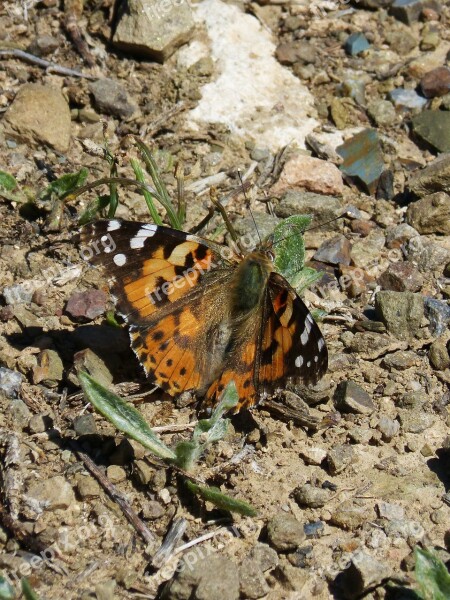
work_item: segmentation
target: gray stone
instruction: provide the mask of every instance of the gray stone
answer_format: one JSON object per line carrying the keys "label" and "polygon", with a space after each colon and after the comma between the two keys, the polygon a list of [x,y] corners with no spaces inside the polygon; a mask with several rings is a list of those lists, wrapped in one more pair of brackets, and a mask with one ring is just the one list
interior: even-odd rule
{"label": "gray stone", "polygon": [[446,192],[450,194],[450,154],[443,154],[430,163],[425,168],[415,172],[408,182],[408,187],[412,193],[421,198],[437,192]]}
{"label": "gray stone", "polygon": [[71,133],[71,119],[70,110],[66,100],[59,90],[49,85],[43,85],[32,83],[27,83],[20,88],[14,100],[3,117],[3,124],[7,126],[7,133],[27,143],[38,143],[48,145],[60,152],[67,152],[70,143]]}
{"label": "gray stone", "polygon": [[142,514],[145,519],[154,520],[159,519],[165,514],[166,510],[163,505],[159,501],[151,500],[146,503],[143,506]]}
{"label": "gray stone", "polygon": [[406,244],[404,249],[406,258],[417,265],[419,271],[423,273],[436,272],[436,274],[441,275],[445,266],[450,261],[450,250],[440,244],[431,242],[419,236],[411,240]]}
{"label": "gray stone", "polygon": [[429,358],[430,362],[435,369],[440,370],[444,370],[450,367],[450,355],[448,347],[444,340],[438,339],[430,346],[429,354]]}
{"label": "gray stone", "polygon": [[389,11],[393,16],[407,25],[411,25],[418,20],[424,8],[429,8],[439,12],[440,8],[439,3],[435,0],[394,0]]}
{"label": "gray stone", "polygon": [[390,442],[398,433],[400,429],[400,425],[398,421],[390,418],[384,415],[379,418],[378,429],[382,435],[382,439],[386,442]]}
{"label": "gray stone", "polygon": [[336,389],[334,398],[336,407],[338,411],[360,414],[370,415],[376,408],[369,394],[357,384],[350,380],[339,382]]}
{"label": "gray stone", "polygon": [[64,367],[61,359],[56,351],[49,349],[44,349],[39,353],[36,367],[33,369],[33,373],[32,375],[34,384],[42,384],[48,387],[56,387],[63,378]]}
{"label": "gray stone", "polygon": [[407,222],[417,230],[421,234],[439,234],[450,235],[450,195],[444,192],[438,192],[424,197],[417,201],[410,204],[407,211],[406,216]]}
{"label": "gray stone", "polygon": [[263,543],[257,543],[251,550],[249,554],[249,558],[256,561],[260,569],[264,572],[274,569],[278,565],[279,561],[278,555],[276,551],[268,545]]}
{"label": "gray stone", "polygon": [[415,136],[422,142],[438,152],[446,153],[450,152],[450,114],[448,111],[434,110],[425,110],[412,118],[412,130]]}
{"label": "gray stone", "polygon": [[386,353],[392,347],[392,340],[390,336],[378,333],[364,332],[357,332],[348,342],[344,341],[345,346],[353,352],[360,355],[364,359],[373,360]]}
{"label": "gray stone", "polygon": [[138,107],[129,96],[125,86],[114,80],[105,78],[96,81],[89,84],[89,88],[94,97],[95,104],[98,110],[103,113],[121,118],[126,118],[130,117],[137,111]]}
{"label": "gray stone", "polygon": [[9,369],[5,367],[0,367],[0,389],[8,398],[12,398],[16,397],[21,387],[24,378],[22,374],[16,371]]}
{"label": "gray stone", "polygon": [[74,505],[75,501],[74,493],[70,484],[66,481],[64,477],[58,475],[45,480],[32,482],[27,491],[26,494],[28,500],[34,502],[44,510],[51,511],[59,509],[66,509]]}
{"label": "gray stone", "polygon": [[347,500],[338,505],[331,515],[330,522],[340,528],[348,530],[354,530],[360,527],[368,521],[372,521],[376,516],[374,508],[362,502],[358,499]]}
{"label": "gray stone", "polygon": [[385,169],[378,134],[374,129],[366,129],[347,140],[340,146],[336,149],[338,153],[344,160],[340,168],[343,173],[352,178],[362,186],[367,193],[372,194],[376,192],[379,180],[382,173]]}
{"label": "gray stone", "polygon": [[106,293],[101,290],[93,289],[82,292],[77,292],[73,293],[66,304],[65,310],[74,320],[92,320],[101,315],[105,312],[108,299]]}
{"label": "gray stone", "polygon": [[92,414],[87,413],[76,417],[73,422],[73,427],[77,436],[89,435],[96,434],[97,430],[95,419]]}
{"label": "gray stone", "polygon": [[164,62],[180,46],[189,40],[194,30],[194,22],[191,8],[189,3],[184,1],[170,2],[161,2],[157,0],[129,0],[118,15],[118,24],[112,40],[115,46],[127,52],[154,59],[160,62]]}
{"label": "gray stone", "polygon": [[319,222],[327,221],[339,217],[343,211],[344,205],[341,199],[311,192],[302,192],[293,190],[286,193],[275,207],[275,213],[278,217],[285,218],[295,214],[309,214],[314,215]]}
{"label": "gray stone", "polygon": [[434,336],[438,336],[442,335],[450,324],[450,307],[447,303],[437,299],[428,297],[424,297],[425,315],[430,322],[429,327],[430,331]]}
{"label": "gray stone", "polygon": [[278,551],[284,551],[295,550],[306,538],[303,526],[294,516],[288,513],[280,512],[271,519],[267,526],[267,532],[269,543]]}
{"label": "gray stone", "polygon": [[33,415],[29,421],[29,427],[30,433],[34,434],[39,433],[43,433],[49,429],[53,426],[53,421],[50,416],[46,415]]}
{"label": "gray stone", "polygon": [[383,501],[379,501],[377,505],[379,516],[390,521],[395,520],[399,520],[403,519],[405,515],[405,511],[403,507],[397,504],[390,503]]}
{"label": "gray stone", "polygon": [[31,413],[26,404],[22,400],[18,399],[12,399],[10,405],[10,410],[11,418],[16,427],[23,430],[28,427],[29,421],[31,417]]}
{"label": "gray stone", "polygon": [[329,490],[307,483],[299,486],[294,491],[294,497],[297,503],[302,507],[317,508],[324,506],[329,500],[332,494]]}
{"label": "gray stone", "polygon": [[396,88],[389,93],[389,97],[395,107],[415,113],[421,112],[427,103],[427,100],[421,96],[413,89]]}
{"label": "gray stone", "polygon": [[417,47],[418,43],[417,38],[406,28],[399,30],[394,30],[388,29],[385,34],[385,39],[392,49],[396,52],[401,56],[404,56],[410,53],[413,49]]}
{"label": "gray stone", "polygon": [[418,232],[412,227],[406,223],[402,223],[394,226],[388,226],[386,230],[386,246],[389,248],[400,248],[409,240],[418,236]]}
{"label": "gray stone", "polygon": [[427,397],[425,393],[421,391],[415,392],[408,392],[403,395],[400,399],[398,403],[399,407],[417,411],[422,409],[422,407],[427,403]]}
{"label": "gray stone", "polygon": [[404,370],[416,365],[418,360],[417,354],[412,351],[406,351],[400,350],[387,355],[383,360],[381,364],[390,370],[394,369],[397,370]]}
{"label": "gray stone", "polygon": [[352,447],[348,444],[339,444],[329,451],[327,458],[328,467],[329,471],[332,475],[336,475],[344,471],[350,464],[354,463],[356,459],[355,454]]}
{"label": "gray stone", "polygon": [[408,339],[414,336],[420,327],[421,322],[424,315],[424,304],[422,295],[406,292],[381,291],[377,293],[375,300],[375,308],[381,319],[389,332],[399,339]]}
{"label": "gray stone", "polygon": [[348,54],[352,56],[356,56],[371,46],[364,34],[360,32],[356,32],[349,35],[344,45],[345,50]]}
{"label": "gray stone", "polygon": [[251,600],[255,600],[264,596],[269,592],[269,587],[266,581],[263,573],[257,561],[248,558],[243,560],[239,568],[239,574],[240,592],[243,597]]}
{"label": "gray stone", "polygon": [[435,422],[435,418],[430,414],[420,411],[413,411],[402,409],[400,409],[398,414],[403,432],[418,434],[423,432],[432,427]]}
{"label": "gray stone", "polygon": [[349,266],[351,260],[350,256],[351,248],[351,244],[344,235],[338,235],[324,242],[314,254],[313,259],[318,261],[336,265],[341,264]]}
{"label": "gray stone", "polygon": [[[76,372],[85,371],[89,374],[99,383],[105,387],[109,387],[113,381],[113,376],[102,359],[91,350],[89,348],[75,353],[73,360],[74,368]],[[70,378],[69,378],[72,383],[79,385],[79,381],[75,374],[71,374]]]}
{"label": "gray stone", "polygon": [[358,551],[353,556],[349,565],[340,575],[338,581],[341,588],[344,594],[344,598],[350,599],[359,598],[372,588],[377,586],[390,577],[391,571],[387,564],[379,561],[363,551]]}
{"label": "gray stone", "polygon": [[20,303],[30,303],[32,299],[35,289],[34,285],[30,285],[31,282],[24,282],[22,283],[14,284],[10,286],[5,286],[2,291],[2,294],[5,300],[8,305],[14,305]]}
{"label": "gray stone", "polygon": [[395,109],[393,105],[390,101],[386,100],[379,100],[373,102],[368,105],[367,109],[370,116],[375,122],[379,126],[390,126],[395,122],[397,117]]}

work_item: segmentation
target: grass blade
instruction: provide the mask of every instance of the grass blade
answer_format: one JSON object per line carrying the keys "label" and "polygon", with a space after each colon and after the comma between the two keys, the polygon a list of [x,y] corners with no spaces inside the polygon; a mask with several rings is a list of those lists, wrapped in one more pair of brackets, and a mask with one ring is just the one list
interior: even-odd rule
{"label": "grass blade", "polygon": [[[151,216],[153,221],[157,225],[163,225],[163,221],[157,211],[153,200],[154,198],[152,194],[147,190],[143,190],[142,192]],[[137,160],[131,158],[131,165],[133,169],[136,179],[141,183],[145,184],[145,177],[142,169],[140,165]]]}

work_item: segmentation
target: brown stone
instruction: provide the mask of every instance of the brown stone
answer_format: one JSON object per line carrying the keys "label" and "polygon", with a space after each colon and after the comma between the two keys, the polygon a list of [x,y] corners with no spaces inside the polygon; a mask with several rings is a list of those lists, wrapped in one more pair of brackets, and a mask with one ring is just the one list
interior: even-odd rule
{"label": "brown stone", "polygon": [[443,96],[450,91],[450,68],[442,66],[434,69],[426,73],[422,78],[420,82],[421,91],[425,97],[430,98]]}
{"label": "brown stone", "polygon": [[406,291],[416,292],[420,290],[423,284],[423,277],[413,265],[409,261],[392,263],[379,278],[379,283],[384,290],[399,291],[399,292]]}

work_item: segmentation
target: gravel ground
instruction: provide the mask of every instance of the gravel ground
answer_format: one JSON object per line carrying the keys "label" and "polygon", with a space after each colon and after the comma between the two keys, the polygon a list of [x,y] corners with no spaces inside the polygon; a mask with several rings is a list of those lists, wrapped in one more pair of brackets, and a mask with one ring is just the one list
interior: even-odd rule
{"label": "gravel ground", "polygon": [[[16,190],[0,189],[0,383],[3,510],[0,531],[0,569],[15,584],[26,575],[41,598],[95,599],[162,598],[177,600],[380,598],[408,598],[414,584],[414,549],[419,543],[437,550],[444,562],[450,561],[449,499],[450,265],[450,9],[447,2],[367,0],[357,2],[231,3],[209,0],[197,4],[130,1],[128,10],[115,9],[111,0],[59,2],[55,0],[21,3],[5,1],[0,7],[0,168],[16,178]],[[208,215],[210,185],[229,198],[227,208],[239,234],[255,233],[244,198],[235,194],[238,168],[254,185],[249,195],[259,230],[268,233],[279,219],[298,213],[312,214],[317,226],[351,209],[351,215],[305,233],[308,263],[324,275],[304,296],[310,307],[326,313],[320,325],[331,355],[328,373],[314,389],[286,391],[281,404],[298,409],[288,414],[264,406],[235,416],[225,438],[208,450],[195,475],[250,503],[259,511],[256,518],[234,516],[180,494],[176,476],[87,407],[75,372],[86,364],[104,384],[134,401],[151,426],[171,426],[160,434],[168,445],[188,436],[199,411],[190,397],[172,398],[152,389],[130,349],[125,331],[106,325],[106,315],[113,307],[103,275],[82,263],[76,242],[77,220],[95,192],[62,202],[41,194],[53,178],[87,168],[90,182],[111,173],[103,151],[106,143],[121,176],[133,177],[131,159],[138,156],[133,134],[150,146],[170,191],[175,194],[173,165],[184,163],[188,231]],[[148,221],[146,204],[137,192],[121,185],[118,217]],[[101,484],[105,477],[152,534],[146,543]],[[197,542],[163,562],[153,558],[170,528],[181,533],[175,548]],[[202,234],[224,242],[224,227],[217,215]],[[89,456],[99,469],[89,471]]]}

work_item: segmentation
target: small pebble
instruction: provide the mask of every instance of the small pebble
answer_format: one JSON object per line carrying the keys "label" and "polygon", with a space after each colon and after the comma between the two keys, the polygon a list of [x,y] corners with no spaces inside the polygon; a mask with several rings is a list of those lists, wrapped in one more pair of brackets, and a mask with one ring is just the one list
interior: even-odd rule
{"label": "small pebble", "polygon": [[267,526],[267,532],[269,543],[278,551],[285,552],[283,551],[295,550],[306,538],[303,525],[292,514],[281,512],[270,520]]}

